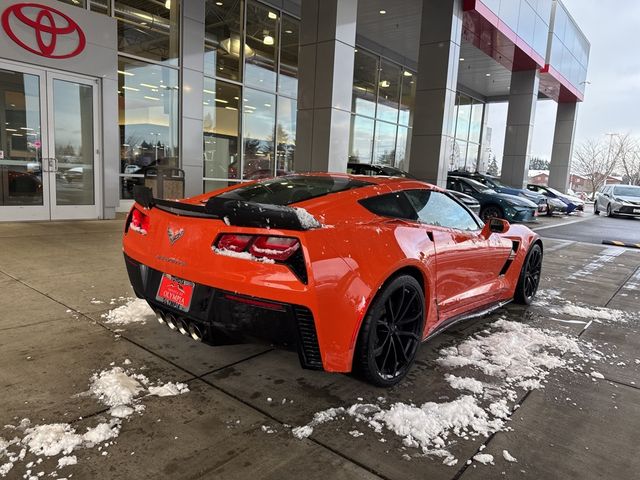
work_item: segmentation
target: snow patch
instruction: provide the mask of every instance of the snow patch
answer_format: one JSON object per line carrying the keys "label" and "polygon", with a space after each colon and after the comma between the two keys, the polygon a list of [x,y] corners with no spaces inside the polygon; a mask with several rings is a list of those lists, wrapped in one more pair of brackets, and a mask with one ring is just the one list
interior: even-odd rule
{"label": "snow patch", "polygon": [[93,375],[91,379],[90,392],[98,398],[101,402],[110,407],[115,407],[119,405],[126,405],[132,403],[134,399],[144,388],[136,376],[127,374],[122,367],[115,367],[111,369],[102,371]]}
{"label": "snow patch", "polygon": [[253,255],[249,252],[236,252],[231,250],[225,249],[220,249],[216,247],[212,247],[212,250],[217,254],[229,257],[241,259],[254,261],[262,263],[272,264],[276,262],[272,259],[264,257],[257,257]]}
{"label": "snow patch", "polygon": [[494,459],[493,455],[489,454],[485,454],[479,453],[474,456],[473,459],[480,463],[485,464],[489,464],[494,465]]}
{"label": "snow patch", "polygon": [[152,386],[148,388],[149,394],[161,397],[170,396],[174,396],[189,392],[189,389],[187,385],[183,383],[175,383],[169,382],[165,384],[158,386]]}
{"label": "snow patch", "polygon": [[133,323],[140,323],[145,324],[149,317],[155,316],[154,312],[149,306],[145,300],[139,299],[130,299],[127,303],[109,311],[109,312],[101,316],[106,319],[105,323],[110,324],[125,325]]}
{"label": "snow patch", "polygon": [[483,386],[482,382],[472,378],[466,377],[458,377],[454,375],[449,374],[445,375],[445,380],[449,383],[452,388],[460,390],[467,390],[473,393],[477,394],[481,394],[483,391]]}
{"label": "snow patch", "polygon": [[292,207],[301,225],[305,229],[319,228],[323,225],[312,215],[308,211],[303,208],[299,207]]}
{"label": "snow patch", "polygon": [[77,458],[74,454],[73,456],[65,456],[58,459],[58,469],[71,465],[76,465],[77,463]]}
{"label": "snow patch", "polygon": [[517,462],[517,459],[510,454],[507,450],[503,450],[502,453],[504,459],[509,462],[513,462],[513,463]]}
{"label": "snow patch", "polygon": [[549,311],[555,314],[563,314],[579,318],[588,319],[594,319],[616,321],[626,321],[624,317],[626,315],[622,311],[613,309],[579,306],[571,304],[568,304],[558,309],[554,308]]}
{"label": "snow patch", "polygon": [[593,371],[590,373],[591,377],[599,379],[603,379],[605,378],[604,375],[596,371]]}

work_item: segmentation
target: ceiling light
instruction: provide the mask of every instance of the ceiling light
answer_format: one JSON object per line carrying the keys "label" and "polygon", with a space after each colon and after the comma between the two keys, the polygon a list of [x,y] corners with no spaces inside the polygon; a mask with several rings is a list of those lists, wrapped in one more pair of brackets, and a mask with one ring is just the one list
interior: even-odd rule
{"label": "ceiling light", "polygon": [[124,86],[121,88],[125,90],[136,91],[141,91],[138,88],[126,86]]}
{"label": "ceiling light", "polygon": [[171,7],[171,0],[166,0],[165,3],[165,7],[166,9],[170,9]]}
{"label": "ceiling light", "polygon": [[4,130],[12,132],[16,132],[18,131],[17,129],[7,128]]}
{"label": "ceiling light", "polygon": [[382,15],[383,15],[387,13],[386,10],[381,10],[378,12]]}
{"label": "ceiling light", "polygon": [[219,6],[223,6],[223,2],[219,1],[215,3],[217,4],[215,5]]}
{"label": "ceiling light", "polygon": [[267,107],[271,107],[271,104],[267,103],[264,103],[264,106]]}
{"label": "ceiling light", "polygon": [[225,106],[225,109],[237,111],[237,108],[228,106]]}
{"label": "ceiling light", "polygon": [[490,77],[491,75],[491,73],[486,73],[485,76]]}
{"label": "ceiling light", "polygon": [[157,89],[160,87],[151,84],[141,83],[138,85],[153,89]]}
{"label": "ceiling light", "polygon": [[215,92],[211,90],[203,89],[203,92],[208,94],[212,94],[215,95]]}
{"label": "ceiling light", "polygon": [[287,34],[291,34],[294,32],[291,30],[285,30],[285,33]]}
{"label": "ceiling light", "polygon": [[[221,45],[223,49],[233,56],[237,58],[240,56],[240,52],[242,43],[239,34],[232,34],[230,37],[221,41]],[[251,57],[254,55],[254,51],[246,44],[244,46],[244,51],[245,57]]]}
{"label": "ceiling light", "polygon": [[215,102],[226,104],[230,103],[227,100],[217,98],[216,97]]}
{"label": "ceiling light", "polygon": [[143,97],[146,99],[155,101],[159,101],[160,99],[156,97],[146,96]]}
{"label": "ceiling light", "polygon": [[268,14],[268,18],[274,20],[278,18],[276,13],[269,11]]}
{"label": "ceiling light", "polygon": [[462,57],[459,58],[460,61],[464,61],[465,59]]}
{"label": "ceiling light", "polygon": [[271,46],[272,45],[274,45],[274,38],[268,34],[265,34],[263,40],[263,44]]}
{"label": "ceiling light", "polygon": [[133,76],[136,74],[133,74],[133,73],[120,70],[118,70],[118,73],[125,76]]}
{"label": "ceiling light", "polygon": [[407,77],[411,77],[413,74],[410,72],[406,70],[403,73],[404,76]]}
{"label": "ceiling light", "polygon": [[390,86],[390,82],[387,80],[383,80],[379,82],[379,86],[382,88],[388,88]]}

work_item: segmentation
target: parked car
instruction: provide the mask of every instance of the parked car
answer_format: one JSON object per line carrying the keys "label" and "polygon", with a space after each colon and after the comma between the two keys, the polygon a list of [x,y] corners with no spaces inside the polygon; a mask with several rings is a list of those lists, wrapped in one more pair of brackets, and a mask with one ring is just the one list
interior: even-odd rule
{"label": "parked car", "polygon": [[486,222],[491,218],[500,218],[508,220],[511,222],[522,222],[533,221],[537,215],[538,211],[538,206],[534,203],[521,196],[515,196],[497,192],[483,184],[471,178],[449,174],[447,182],[447,188],[467,194],[475,198],[480,204],[480,218]]}
{"label": "parked car", "polygon": [[569,214],[575,211],[584,211],[585,202],[577,197],[563,193],[550,187],[544,185],[528,184],[527,189],[531,191],[545,195],[546,197],[558,199],[567,205],[566,213]]}
{"label": "parked car", "polygon": [[[392,176],[417,180],[417,178],[406,172],[397,168],[378,164],[365,164],[349,162],[347,168],[347,173],[360,175],[377,176]],[[453,190],[448,190],[448,192],[470,209],[474,214],[479,215],[480,211],[480,203],[469,195]]]}
{"label": "parked car", "polygon": [[464,207],[428,183],[406,179],[315,173],[250,182],[180,201],[155,200],[148,187],[135,188],[135,203],[124,226],[123,244],[126,268],[135,293],[152,307],[161,323],[194,339],[213,343],[221,332],[238,340],[255,338],[296,349],[302,367],[333,372],[356,371],[373,385],[389,387],[398,383],[411,369],[419,345],[458,321],[499,307],[510,300],[529,305],[536,294],[541,274],[542,254],[540,238],[526,227],[494,218],[484,225]]}
{"label": "parked car", "polygon": [[620,215],[640,217],[640,186],[626,185],[613,185],[609,186],[604,186],[598,194],[594,203],[594,212],[597,216],[601,211],[606,212],[607,216],[613,216]]}
{"label": "parked car", "polygon": [[545,196],[527,189],[510,187],[501,182],[498,178],[493,176],[476,172],[474,173],[463,171],[453,171],[450,175],[469,177],[485,185],[489,188],[499,193],[523,197],[538,205],[538,214],[547,214],[549,210],[547,199]]}

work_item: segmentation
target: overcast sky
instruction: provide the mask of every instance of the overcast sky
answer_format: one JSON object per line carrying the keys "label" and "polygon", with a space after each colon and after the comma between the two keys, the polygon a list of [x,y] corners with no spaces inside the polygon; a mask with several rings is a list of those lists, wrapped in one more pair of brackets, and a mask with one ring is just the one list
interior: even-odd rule
{"label": "overcast sky", "polygon": [[[640,19],[640,0],[562,0],[565,5],[591,43],[587,80],[584,102],[579,105],[576,144],[588,138],[604,137],[604,133],[625,133],[640,134],[640,48],[639,41]],[[532,155],[550,159],[555,121],[556,103],[552,101],[539,101],[537,105],[532,150]],[[492,149],[500,163],[503,150],[506,115],[506,104],[492,104],[489,108],[488,124],[492,127]]]}

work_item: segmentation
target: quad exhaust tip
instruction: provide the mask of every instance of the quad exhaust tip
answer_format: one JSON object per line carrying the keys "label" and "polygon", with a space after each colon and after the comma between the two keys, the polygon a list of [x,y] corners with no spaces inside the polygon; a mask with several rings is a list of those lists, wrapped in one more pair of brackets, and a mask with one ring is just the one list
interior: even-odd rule
{"label": "quad exhaust tip", "polygon": [[166,323],[164,313],[159,310],[157,312],[156,310],[156,315],[157,319],[160,324],[164,324]]}
{"label": "quad exhaust tip", "polygon": [[183,335],[189,336],[194,340],[198,342],[202,342],[204,338],[203,332],[196,322],[191,322],[185,319],[176,317],[171,313],[167,313],[157,310],[156,313],[156,318],[160,324],[166,324],[172,331],[177,331]]}
{"label": "quad exhaust tip", "polygon": [[203,336],[202,332],[198,326],[197,324],[193,322],[189,324],[189,334],[193,340],[200,342],[203,340]]}
{"label": "quad exhaust tip", "polygon": [[174,331],[178,329],[177,321],[175,317],[171,314],[170,313],[165,315],[165,321],[167,325],[170,329]]}
{"label": "quad exhaust tip", "polygon": [[176,322],[178,330],[182,335],[188,335],[190,334],[188,328],[187,322],[183,319],[177,319],[177,322]]}

